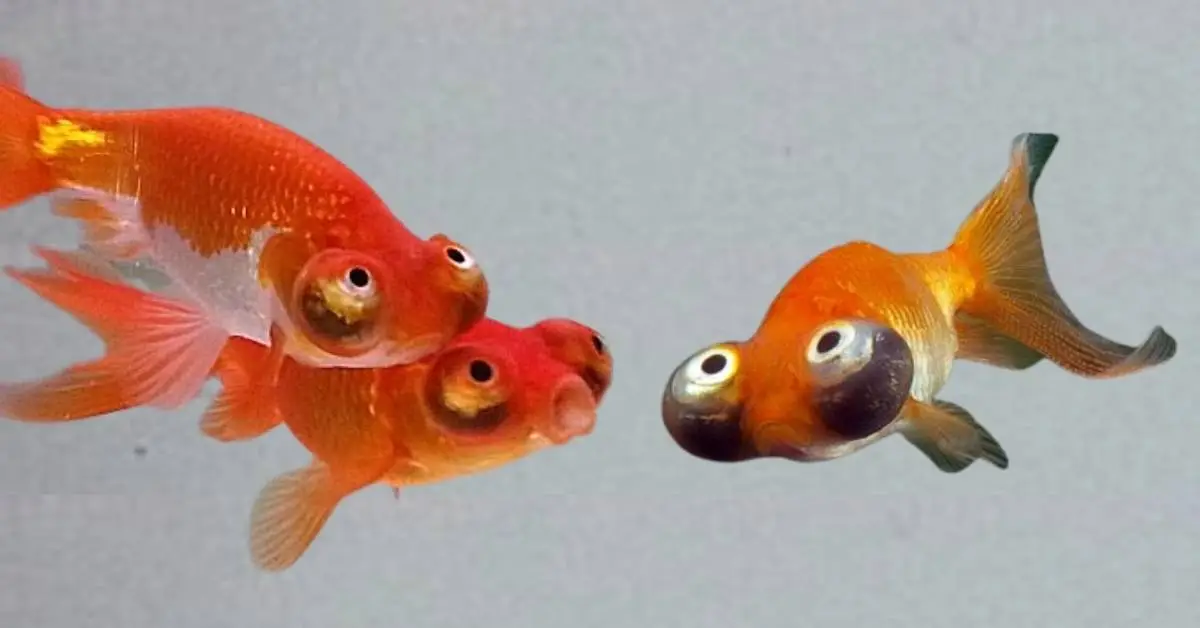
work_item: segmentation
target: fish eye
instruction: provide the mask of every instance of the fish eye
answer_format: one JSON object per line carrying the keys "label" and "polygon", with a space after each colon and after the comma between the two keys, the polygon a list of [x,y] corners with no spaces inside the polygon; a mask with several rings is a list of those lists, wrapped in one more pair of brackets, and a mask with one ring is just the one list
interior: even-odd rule
{"label": "fish eye", "polygon": [[693,358],[684,369],[685,376],[688,381],[693,384],[706,387],[719,385],[731,379],[736,373],[738,365],[737,355],[729,349],[724,347],[718,347],[703,352]]}
{"label": "fish eye", "polygon": [[475,259],[461,247],[453,245],[447,245],[444,249],[444,253],[447,259],[456,267],[461,270],[472,270],[475,266]]}
{"label": "fish eye", "polygon": [[599,335],[594,333],[591,337],[592,345],[597,353],[602,354],[605,352],[606,347],[604,342]]}
{"label": "fish eye", "polygon": [[370,272],[361,266],[352,266],[345,273],[341,283],[344,290],[349,294],[360,296],[370,296],[374,291],[373,278]]}
{"label": "fish eye", "polygon": [[494,379],[495,373],[493,366],[484,360],[477,359],[471,361],[468,367],[468,374],[473,381],[480,384],[486,384],[490,382]]}
{"label": "fish eye", "polygon": [[683,368],[683,384],[686,389],[701,389],[718,388],[731,381],[738,371],[738,353],[729,347],[721,346],[707,349],[691,358]]}
{"label": "fish eye", "polygon": [[806,352],[806,359],[813,364],[819,364],[836,359],[850,346],[855,343],[856,335],[855,327],[845,322],[835,322],[820,329],[813,335]]}

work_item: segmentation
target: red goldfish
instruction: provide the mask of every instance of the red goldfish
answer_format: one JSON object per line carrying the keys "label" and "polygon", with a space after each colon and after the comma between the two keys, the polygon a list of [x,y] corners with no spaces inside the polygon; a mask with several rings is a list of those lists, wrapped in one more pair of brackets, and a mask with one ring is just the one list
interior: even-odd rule
{"label": "red goldfish", "polygon": [[[69,275],[55,277],[9,271],[27,286],[82,317],[109,341],[106,356],[20,387],[20,397],[0,400],[14,418],[39,421],[74,420],[140,404],[173,409],[195,396],[229,336],[268,344],[272,325],[283,330],[276,350],[312,367],[376,367],[410,363],[435,352],[485,315],[488,299],[487,279],[467,249],[442,234],[424,240],[407,230],[366,182],[324,150],[285,128],[247,113],[216,107],[115,111],[51,108],[24,93],[20,68],[12,60],[0,60],[0,209],[55,192],[54,212],[83,222],[87,247],[113,262],[154,269],[165,277],[172,300],[144,294],[122,304],[109,301],[112,291],[78,292]],[[94,394],[80,394],[78,384],[91,381]]]}
{"label": "red goldfish", "polygon": [[226,441],[258,436],[282,420],[314,457],[308,466],[277,477],[262,490],[254,505],[251,524],[251,554],[256,564],[265,570],[285,570],[303,555],[342,499],[365,486],[380,482],[396,487],[434,482],[491,469],[548,446],[561,444],[592,431],[597,407],[611,380],[612,359],[596,331],[569,320],[551,319],[523,329],[484,319],[440,352],[412,365],[373,369],[312,369],[285,359],[273,389],[258,388],[244,376],[270,357],[267,347],[237,338],[229,340],[215,371],[225,387],[214,407],[258,406],[264,410],[256,416],[239,413],[226,414],[211,423],[225,428],[214,436]]}
{"label": "red goldfish", "polygon": [[870,243],[855,241],[827,250],[798,271],[779,293],[749,341],[717,343],[692,355],[673,372],[665,388],[661,410],[666,429],[681,448],[702,459],[731,462],[771,456],[809,462],[842,457],[898,431],[942,471],[959,472],[980,458],[1005,469],[1009,458],[998,442],[965,408],[937,397],[958,358],[1013,370],[1028,369],[1044,357],[1077,376],[1115,379],[1167,362],[1176,353],[1176,341],[1159,325],[1139,347],[1127,346],[1104,337],[1082,325],[1058,294],[1047,271],[1033,198],[1035,185],[1058,140],[1056,135],[1025,133],[1013,140],[1008,168],[1001,180],[964,221],[949,248],[929,253],[896,253]]}

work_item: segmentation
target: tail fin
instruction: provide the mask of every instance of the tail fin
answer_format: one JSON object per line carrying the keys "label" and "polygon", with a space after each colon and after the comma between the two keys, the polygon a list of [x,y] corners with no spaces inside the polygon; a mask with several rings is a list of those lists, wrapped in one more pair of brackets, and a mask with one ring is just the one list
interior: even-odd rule
{"label": "tail fin", "polygon": [[39,131],[38,118],[49,113],[49,108],[24,93],[23,78],[18,64],[10,59],[0,57],[0,210],[22,203],[41,194],[49,192],[56,186],[52,168],[40,159],[37,150]]}
{"label": "tail fin", "polygon": [[163,298],[88,272],[72,255],[35,247],[35,251],[47,262],[48,269],[5,269],[7,274],[89,327],[107,343],[106,354],[98,360],[76,364],[56,374],[35,381],[0,384],[0,416],[31,422],[53,422],[83,419],[143,405],[174,409],[198,395],[215,362],[228,334],[191,305]]}
{"label": "tail fin", "polygon": [[1038,179],[1059,138],[1052,134],[1025,133],[1016,137],[1012,144],[1009,167],[1003,178],[961,226],[950,249],[967,267],[977,282],[973,295],[962,304],[961,310],[1049,359],[1068,371],[1090,378],[1109,378],[1127,375],[1168,361],[1176,353],[1176,342],[1161,326],[1155,326],[1141,346],[1131,347],[1111,340],[1087,328],[1073,314],[1057,292],[1048,273],[1033,198]]}

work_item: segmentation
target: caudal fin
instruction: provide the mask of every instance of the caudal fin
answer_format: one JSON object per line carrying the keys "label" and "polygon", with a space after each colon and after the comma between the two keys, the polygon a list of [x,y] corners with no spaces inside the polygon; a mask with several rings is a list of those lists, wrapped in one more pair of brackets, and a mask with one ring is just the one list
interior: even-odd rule
{"label": "caudal fin", "polygon": [[172,301],[88,272],[71,255],[46,249],[34,248],[49,266],[44,269],[5,269],[6,273],[90,328],[107,342],[106,354],[98,360],[80,363],[40,380],[0,384],[0,415],[21,421],[54,422],[82,419],[145,405],[174,409],[198,395],[214,364],[227,336],[223,329],[212,324],[202,312],[185,303]]}
{"label": "caudal fin", "polygon": [[39,116],[44,116],[49,112],[48,108],[26,94],[23,88],[23,79],[19,64],[12,59],[0,57],[0,210],[19,204],[39,195],[51,191],[56,185],[52,169],[38,156],[37,145],[39,134]]}
{"label": "caudal fin", "polygon": [[1079,321],[1056,291],[1047,270],[1033,197],[1040,174],[1058,142],[1058,136],[1051,134],[1026,133],[1016,137],[1012,144],[1009,167],[1001,181],[975,209],[960,228],[950,249],[967,267],[977,282],[973,295],[960,307],[962,311],[995,328],[1001,338],[1006,336],[1046,357],[1068,371],[1090,378],[1111,378],[1130,374],[1167,361],[1176,353],[1176,342],[1161,326],[1155,326],[1145,341],[1137,347],[1119,343],[1090,330]]}

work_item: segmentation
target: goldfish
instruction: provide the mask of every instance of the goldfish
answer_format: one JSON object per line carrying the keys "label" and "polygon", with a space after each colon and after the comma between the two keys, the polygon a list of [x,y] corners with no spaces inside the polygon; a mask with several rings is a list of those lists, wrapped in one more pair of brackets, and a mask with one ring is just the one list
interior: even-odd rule
{"label": "goldfish", "polygon": [[718,342],[692,354],[675,368],[664,387],[661,409],[665,429],[680,448],[699,459],[728,463],[772,457],[803,461],[832,460],[855,452],[897,432],[942,471],[955,474],[982,458],[999,469],[1008,468],[1008,453],[966,408],[938,396],[958,359],[1011,370],[1025,370],[1045,359],[1078,376],[1095,379],[1124,377],[1167,362],[1176,354],[1176,339],[1156,325],[1141,345],[1129,347],[1085,327],[1058,294],[1047,269],[1034,199],[1035,186],[1059,139],[1052,133],[1024,133],[1014,138],[1004,176],[963,221],[948,248],[931,252],[897,253],[866,241],[853,241],[826,250],[798,270],[783,287],[748,340]]}
{"label": "goldfish", "polygon": [[[254,564],[265,570],[278,571],[290,567],[304,554],[343,498],[376,482],[396,487],[426,484],[492,469],[552,445],[562,445],[593,430],[598,404],[611,382],[612,358],[596,331],[573,321],[552,318],[522,329],[485,318],[436,354],[414,364],[375,369],[307,368],[286,358],[272,389],[258,388],[244,376],[257,362],[271,358],[267,347],[238,337],[229,340],[214,372],[223,385],[222,395],[268,397],[261,415],[229,414],[220,441],[255,437],[282,421],[313,457],[308,466],[277,476],[262,489],[252,508],[249,543]],[[247,429],[236,425],[242,420],[254,424]]]}
{"label": "goldfish", "polygon": [[[105,110],[53,108],[28,95],[18,63],[0,58],[0,210],[48,194],[53,212],[83,225],[84,247],[134,276],[142,269],[158,273],[163,294],[141,294],[121,304],[110,300],[120,289],[82,292],[71,274],[8,273],[55,304],[66,304],[106,340],[105,356],[12,388],[0,402],[11,418],[32,421],[71,420],[140,405],[172,409],[196,396],[229,337],[240,337],[265,345],[276,339],[275,351],[310,367],[372,368],[412,363],[437,351],[486,314],[489,292],[486,276],[468,248],[441,232],[424,240],[409,230],[365,181],[335,157],[285,127],[249,113],[218,107]],[[265,362],[264,383],[269,386],[273,361]]]}

